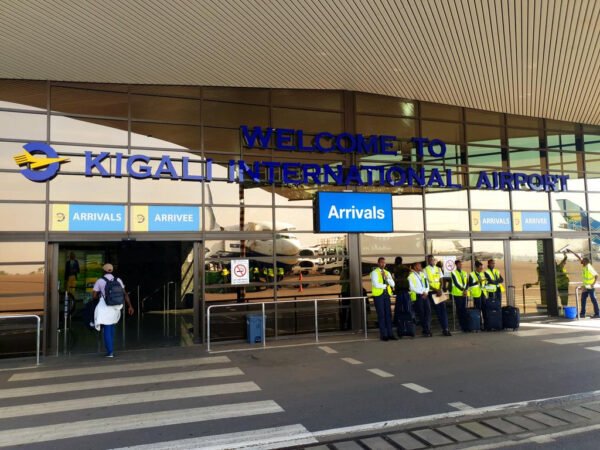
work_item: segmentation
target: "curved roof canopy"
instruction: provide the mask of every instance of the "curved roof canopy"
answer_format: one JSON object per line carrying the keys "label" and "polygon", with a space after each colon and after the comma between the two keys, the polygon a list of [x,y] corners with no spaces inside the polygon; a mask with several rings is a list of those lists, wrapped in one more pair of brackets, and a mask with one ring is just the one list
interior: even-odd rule
{"label": "curved roof canopy", "polygon": [[284,1],[205,0],[192,2],[157,0],[106,1],[84,2],[77,0],[11,0],[0,3],[0,78],[44,79],[85,82],[202,85],[354,90],[496,111],[600,125],[600,2],[596,0],[568,1],[505,0],[320,0]]}

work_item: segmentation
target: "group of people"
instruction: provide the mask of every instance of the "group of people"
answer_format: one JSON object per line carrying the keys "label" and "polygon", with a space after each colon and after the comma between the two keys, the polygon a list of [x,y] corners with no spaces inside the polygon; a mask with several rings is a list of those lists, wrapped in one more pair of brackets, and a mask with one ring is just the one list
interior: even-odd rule
{"label": "group of people", "polygon": [[[407,311],[415,316],[422,329],[423,336],[431,338],[431,318],[433,309],[436,313],[444,336],[452,336],[449,327],[445,293],[449,291],[455,303],[461,329],[466,332],[467,299],[472,297],[475,308],[482,309],[487,299],[494,298],[501,303],[502,295],[505,291],[503,277],[495,266],[495,261],[491,258],[487,263],[487,269],[478,260],[475,264],[475,270],[469,274],[462,269],[462,260],[455,261],[455,269],[451,272],[449,280],[444,277],[443,269],[432,255],[428,255],[425,268],[421,262],[413,262],[410,266],[404,265],[401,257],[396,257],[392,272],[387,271],[385,257],[378,258],[378,265],[371,273],[372,293],[376,309],[381,341],[397,340],[392,330],[395,324],[398,328],[398,335],[401,337],[399,311]],[[391,309],[391,297],[395,294],[396,302],[393,317]]]}

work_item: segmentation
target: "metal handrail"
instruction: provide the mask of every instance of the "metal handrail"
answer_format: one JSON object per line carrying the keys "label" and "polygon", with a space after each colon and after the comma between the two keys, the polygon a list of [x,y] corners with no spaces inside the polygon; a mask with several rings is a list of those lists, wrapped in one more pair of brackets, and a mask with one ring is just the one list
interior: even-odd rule
{"label": "metal handrail", "polygon": [[40,316],[36,315],[0,315],[0,320],[5,319],[12,319],[35,318],[37,321],[37,325],[36,346],[36,365],[40,365],[40,338],[41,320]]}
{"label": "metal handrail", "polygon": [[582,285],[578,285],[575,290],[576,306],[576,320],[580,320],[580,316],[579,297],[579,293],[582,288]]}
{"label": "metal handrail", "polygon": [[[265,308],[266,305],[278,305],[295,303],[313,303],[315,307],[315,342],[319,343],[318,320],[318,301],[347,300],[362,300],[363,322],[365,339],[368,339],[367,319],[366,310],[366,302],[368,297],[364,296],[358,297],[341,297],[319,298],[308,300],[296,300],[281,302],[273,301],[269,302],[251,303],[250,305],[261,305],[262,317],[263,317],[262,324],[262,346],[266,348],[266,331]],[[217,308],[248,306],[249,304],[239,303],[228,303],[230,304],[210,305],[207,309],[207,350],[209,353],[211,349],[210,330],[211,310]]]}

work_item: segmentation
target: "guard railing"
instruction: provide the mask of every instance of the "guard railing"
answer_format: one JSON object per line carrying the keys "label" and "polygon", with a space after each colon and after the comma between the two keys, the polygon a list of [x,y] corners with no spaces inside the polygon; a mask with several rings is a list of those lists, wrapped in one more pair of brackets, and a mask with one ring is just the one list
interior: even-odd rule
{"label": "guard railing", "polygon": [[40,316],[36,315],[0,315],[0,320],[7,319],[16,319],[35,318],[37,321],[36,345],[36,365],[40,365],[40,340],[41,332],[40,334],[41,326],[41,320]]}
{"label": "guard railing", "polygon": [[207,322],[207,351],[211,351],[211,314],[214,309],[224,308],[256,306],[260,305],[262,316],[262,346],[266,348],[266,305],[281,306],[302,303],[310,303],[314,304],[315,343],[319,343],[318,308],[318,303],[321,302],[337,300],[347,300],[354,301],[361,300],[362,306],[362,312],[364,333],[365,339],[368,339],[367,319],[366,310],[366,303],[369,299],[365,296],[359,297],[340,297],[318,298],[306,300],[273,301],[267,302],[235,303],[212,305],[207,308],[206,318]]}

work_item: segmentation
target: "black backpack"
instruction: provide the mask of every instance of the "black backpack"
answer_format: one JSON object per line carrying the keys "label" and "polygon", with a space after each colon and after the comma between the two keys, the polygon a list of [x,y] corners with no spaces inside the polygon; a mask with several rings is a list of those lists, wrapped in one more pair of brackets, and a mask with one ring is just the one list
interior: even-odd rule
{"label": "black backpack", "polygon": [[104,300],[107,306],[118,306],[124,304],[125,292],[123,288],[115,276],[111,281],[105,277],[101,277],[106,281],[106,285],[104,291]]}

